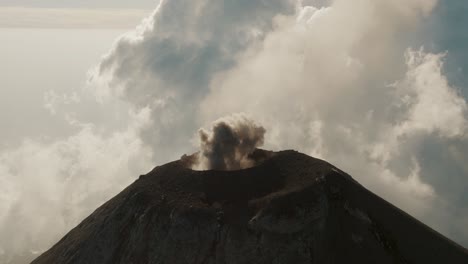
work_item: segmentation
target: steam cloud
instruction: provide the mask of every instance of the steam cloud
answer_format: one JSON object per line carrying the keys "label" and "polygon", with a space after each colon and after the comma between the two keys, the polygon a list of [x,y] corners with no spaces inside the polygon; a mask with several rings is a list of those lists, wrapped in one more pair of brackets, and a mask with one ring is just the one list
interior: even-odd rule
{"label": "steam cloud", "polygon": [[222,118],[214,122],[210,131],[199,129],[200,145],[201,150],[199,154],[198,162],[193,169],[235,170],[247,168],[253,166],[255,162],[248,157],[258,147],[263,145],[265,130],[263,127],[257,124],[251,119],[242,114],[238,114]]}

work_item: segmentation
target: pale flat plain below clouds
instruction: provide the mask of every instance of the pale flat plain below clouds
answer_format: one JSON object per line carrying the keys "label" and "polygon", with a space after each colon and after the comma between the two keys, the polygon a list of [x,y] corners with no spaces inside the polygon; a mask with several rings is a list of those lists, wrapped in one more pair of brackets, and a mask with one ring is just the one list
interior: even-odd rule
{"label": "pale flat plain below clouds", "polygon": [[105,9],[67,8],[46,8],[24,7],[13,6],[11,7],[0,6],[0,28],[62,28],[66,29],[103,28],[109,29],[132,28],[138,23],[150,12],[148,10],[134,9],[113,9],[109,8]]}
{"label": "pale flat plain below clouds", "polygon": [[[161,2],[156,10],[134,31],[119,39],[97,67],[90,72],[90,85],[78,96],[93,95],[103,105],[120,104],[119,112],[128,120],[128,126],[115,130],[100,124],[84,124],[78,120],[69,121],[81,127],[79,133],[62,141],[44,145],[39,142],[25,142],[20,148],[2,152],[0,160],[1,195],[0,236],[13,237],[9,244],[0,242],[0,254],[9,255],[44,250],[93,209],[141,173],[158,164],[195,150],[195,134],[199,127],[208,127],[212,121],[231,113],[245,112],[266,128],[265,147],[272,149],[294,149],[328,160],[348,172],[367,187],[458,242],[468,245],[468,234],[463,225],[468,217],[466,203],[468,145],[467,105],[459,90],[451,84],[444,73],[444,54],[430,52],[422,40],[420,28],[437,4],[436,0],[279,1],[244,0],[230,1],[204,0],[170,0]],[[47,211],[37,212],[35,204],[47,205]],[[25,188],[25,182],[37,182],[34,188]],[[56,113],[66,114],[57,106]],[[33,220],[36,215],[41,215],[39,222]]]}

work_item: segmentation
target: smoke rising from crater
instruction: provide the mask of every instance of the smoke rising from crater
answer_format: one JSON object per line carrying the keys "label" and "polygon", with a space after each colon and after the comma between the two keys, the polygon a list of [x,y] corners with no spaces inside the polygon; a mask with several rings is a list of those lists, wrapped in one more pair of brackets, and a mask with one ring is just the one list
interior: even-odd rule
{"label": "smoke rising from crater", "polygon": [[212,128],[208,131],[203,129],[199,129],[200,151],[198,159],[198,164],[195,164],[194,169],[234,170],[246,168],[253,166],[254,161],[249,158],[249,155],[252,154],[256,147],[263,145],[264,139],[265,129],[250,118],[242,114],[236,114],[216,120],[212,125]]}

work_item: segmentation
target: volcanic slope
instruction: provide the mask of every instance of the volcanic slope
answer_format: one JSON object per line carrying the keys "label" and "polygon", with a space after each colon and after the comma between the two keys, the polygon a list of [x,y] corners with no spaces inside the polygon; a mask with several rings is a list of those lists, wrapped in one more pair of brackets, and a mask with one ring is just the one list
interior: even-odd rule
{"label": "volcanic slope", "polygon": [[257,165],[248,169],[233,171],[196,171],[189,169],[190,156],[156,168],[146,175],[142,176],[119,194],[99,208],[65,236],[55,245],[36,259],[33,264],[67,263],[100,264],[142,264],[146,263],[161,264],[218,264],[327,263],[446,263],[457,264],[468,263],[468,251],[449,240],[366,189],[345,173],[328,163],[294,151],[271,152],[257,149],[251,157],[257,160]]}

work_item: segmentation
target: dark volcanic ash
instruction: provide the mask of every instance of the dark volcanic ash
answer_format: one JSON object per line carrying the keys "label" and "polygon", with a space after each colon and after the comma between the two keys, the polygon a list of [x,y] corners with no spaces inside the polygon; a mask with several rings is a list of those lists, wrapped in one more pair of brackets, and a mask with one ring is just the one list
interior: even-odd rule
{"label": "dark volcanic ash", "polygon": [[254,161],[248,157],[257,147],[263,145],[264,139],[265,129],[254,121],[243,114],[234,114],[229,116],[219,119],[212,124],[212,128],[208,131],[203,129],[199,129],[200,150],[198,157],[198,161],[192,168],[202,170],[236,170],[250,167],[254,165]]}

